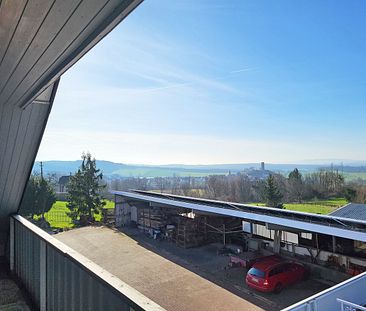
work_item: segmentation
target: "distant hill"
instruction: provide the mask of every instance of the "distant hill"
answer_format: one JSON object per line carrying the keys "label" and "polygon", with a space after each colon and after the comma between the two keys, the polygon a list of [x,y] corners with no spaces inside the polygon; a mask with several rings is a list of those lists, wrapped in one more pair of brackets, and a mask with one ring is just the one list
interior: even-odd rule
{"label": "distant hill", "polygon": [[[97,167],[100,168],[105,176],[134,177],[168,177],[176,175],[179,176],[190,176],[201,177],[216,174],[222,174],[235,173],[250,169],[260,169],[260,163],[225,164],[203,165],[187,165],[181,164],[159,165],[131,165],[101,160],[97,160]],[[81,166],[81,160],[73,161],[43,161],[44,173],[55,173],[58,175],[66,175],[73,174]],[[315,171],[320,168],[329,168],[331,165],[317,164],[269,164],[265,165],[266,169],[274,172],[287,173],[296,168],[305,173]],[[332,167],[344,172],[357,173],[366,172],[366,166],[334,166]],[[32,171],[40,171],[40,163],[36,162]]]}
{"label": "distant hill", "polygon": [[[136,177],[167,177],[176,175],[183,176],[196,176],[194,177],[206,176],[212,174],[226,174],[230,171],[226,168],[194,167],[187,167],[161,166],[139,165],[129,165],[107,161],[97,160],[97,167],[102,171],[105,176]],[[73,174],[81,166],[81,160],[74,161],[43,161],[44,173],[55,173],[58,175],[66,175]],[[34,163],[33,171],[40,171],[40,164],[38,161]]]}

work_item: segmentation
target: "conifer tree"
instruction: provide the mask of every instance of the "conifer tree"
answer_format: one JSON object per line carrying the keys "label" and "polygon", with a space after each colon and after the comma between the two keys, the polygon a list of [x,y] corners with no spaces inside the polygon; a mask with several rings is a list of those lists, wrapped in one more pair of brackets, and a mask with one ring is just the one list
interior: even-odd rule
{"label": "conifer tree", "polygon": [[92,158],[90,153],[84,154],[83,152],[81,166],[78,170],[70,179],[68,186],[68,200],[67,207],[71,210],[68,214],[72,219],[75,224],[77,223],[84,225],[90,222],[94,221],[94,215],[100,213],[102,208],[105,204],[101,195],[101,191],[105,186],[100,183],[103,177],[99,169],[96,168],[96,162],[95,158]]}
{"label": "conifer tree", "polygon": [[27,184],[23,198],[21,204],[19,213],[24,216],[32,218],[36,215],[42,215],[44,218],[44,214],[50,210],[52,206],[56,201],[56,197],[52,185],[41,176],[32,175],[29,180]]}
{"label": "conifer tree", "polygon": [[283,205],[282,200],[283,196],[277,186],[275,179],[273,175],[270,175],[267,179],[264,186],[264,196],[267,206],[272,207],[279,208],[283,208]]}
{"label": "conifer tree", "polygon": [[292,172],[289,173],[288,180],[290,199],[298,202],[301,203],[303,196],[304,189],[304,185],[302,177],[302,175],[296,167]]}

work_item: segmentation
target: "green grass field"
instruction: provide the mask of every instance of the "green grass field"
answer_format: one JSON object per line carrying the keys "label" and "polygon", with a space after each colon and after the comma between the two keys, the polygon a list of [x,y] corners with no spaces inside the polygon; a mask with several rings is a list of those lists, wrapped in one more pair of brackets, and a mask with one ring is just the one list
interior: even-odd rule
{"label": "green grass field", "polygon": [[[288,203],[284,204],[284,208],[288,210],[292,210],[296,211],[312,213],[319,214],[327,214],[348,203],[346,199],[342,198],[335,198],[331,199],[325,200],[310,201],[302,203]],[[251,203],[249,204],[260,206],[265,206],[265,204],[261,203]]]}
{"label": "green grass field", "polygon": [[225,175],[228,173],[224,171],[218,171],[212,170],[206,172],[204,171],[187,170],[181,169],[166,168],[144,167],[136,167],[128,168],[129,167],[114,171],[113,173],[121,176],[140,177],[171,177],[175,176],[184,177],[205,177],[211,175]]}
{"label": "green grass field", "polygon": [[[68,203],[64,201],[56,201],[53,205],[49,212],[45,214],[45,218],[50,224],[52,228],[72,228],[73,226],[72,222],[70,217],[67,216],[67,213],[69,210],[66,205]],[[114,202],[109,200],[105,200],[106,203],[105,208],[114,208]],[[100,222],[101,216],[101,215],[99,214],[95,215],[95,219]]]}
{"label": "green grass field", "polygon": [[343,175],[347,183],[348,182],[352,182],[360,180],[365,181],[366,181],[366,172],[344,172]]}

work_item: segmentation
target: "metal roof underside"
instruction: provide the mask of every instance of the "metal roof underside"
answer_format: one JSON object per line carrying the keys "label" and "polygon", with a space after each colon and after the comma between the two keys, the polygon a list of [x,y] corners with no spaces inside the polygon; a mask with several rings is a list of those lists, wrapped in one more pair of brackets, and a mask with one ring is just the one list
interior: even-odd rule
{"label": "metal roof underside", "polygon": [[2,253],[1,247],[5,238],[1,232],[7,230],[7,216],[17,211],[49,116],[60,76],[126,17],[143,0],[0,0],[0,257]]}
{"label": "metal roof underside", "polygon": [[188,197],[143,191],[124,192],[122,191],[112,191],[110,192],[121,197],[128,201],[134,202],[138,201],[157,204],[163,207],[175,207],[183,208],[195,211],[207,212],[222,216],[228,216],[256,222],[262,222],[299,230],[306,232],[313,232],[366,242],[366,221],[353,220],[345,218],[299,212],[279,209],[266,207],[261,207],[243,204]]}
{"label": "metal roof underside", "polygon": [[58,81],[49,86],[39,97],[43,103],[34,103],[28,106],[24,109],[20,108],[16,105],[4,105],[0,107],[0,140],[2,143],[0,145],[0,208],[0,217],[5,216],[12,212],[16,212],[23,189],[33,163],[41,139],[57,88]]}

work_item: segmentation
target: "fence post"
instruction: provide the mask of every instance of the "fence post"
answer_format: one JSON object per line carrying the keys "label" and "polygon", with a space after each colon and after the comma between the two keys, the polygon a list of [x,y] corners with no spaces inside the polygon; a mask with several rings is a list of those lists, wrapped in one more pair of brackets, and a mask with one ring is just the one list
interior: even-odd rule
{"label": "fence post", "polygon": [[47,249],[46,242],[42,240],[40,240],[40,311],[46,311],[47,307],[47,300],[46,302],[47,296]]}

